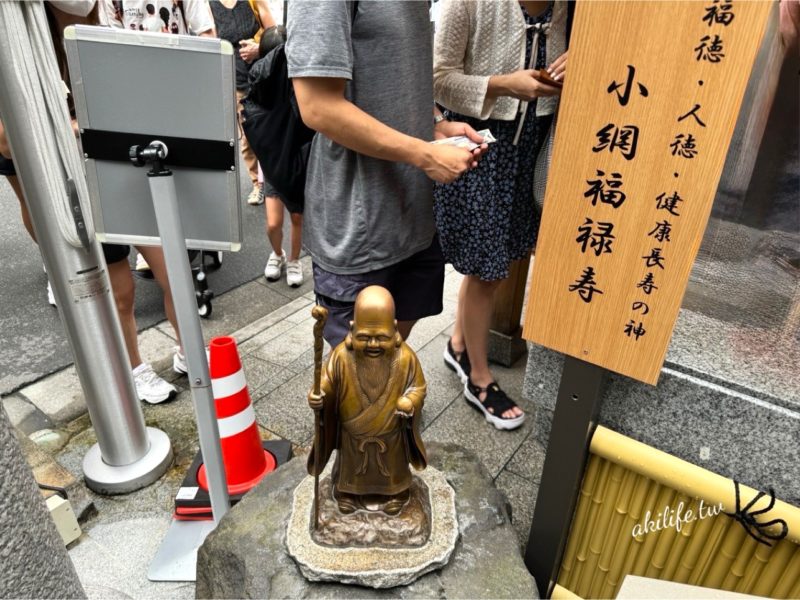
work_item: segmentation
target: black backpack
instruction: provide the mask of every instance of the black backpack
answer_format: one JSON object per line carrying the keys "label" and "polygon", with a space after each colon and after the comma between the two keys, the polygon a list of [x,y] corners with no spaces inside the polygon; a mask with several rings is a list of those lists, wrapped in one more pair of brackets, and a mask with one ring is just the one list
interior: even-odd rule
{"label": "black backpack", "polygon": [[307,164],[311,143],[315,132],[306,126],[301,119],[292,84],[288,76],[285,43],[281,43],[265,56],[254,63],[249,72],[250,90],[242,102],[244,118],[242,125],[246,137],[261,166],[266,179],[277,192],[289,211],[293,213],[303,213],[304,193]]}
{"label": "black backpack", "polygon": [[[302,121],[291,81],[288,77],[287,60],[285,50],[285,31],[279,27],[275,29],[284,40],[276,39],[277,45],[265,56],[254,63],[249,72],[250,91],[242,101],[244,117],[242,125],[246,137],[261,166],[266,179],[276,191],[288,210],[293,213],[302,213],[304,206],[304,194],[308,159],[312,140],[316,132],[305,125]],[[358,7],[358,0],[353,2],[353,23]],[[268,30],[264,35],[269,37],[276,33]],[[284,21],[288,4],[284,2]]]}

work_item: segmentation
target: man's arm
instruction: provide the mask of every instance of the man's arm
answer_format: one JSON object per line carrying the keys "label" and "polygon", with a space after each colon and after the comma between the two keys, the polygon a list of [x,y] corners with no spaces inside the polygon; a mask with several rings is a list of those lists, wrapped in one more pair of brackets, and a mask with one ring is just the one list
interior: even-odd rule
{"label": "man's arm", "polygon": [[344,97],[346,79],[323,77],[301,77],[292,79],[303,122],[310,128],[321,133],[335,142],[361,154],[385,160],[409,164],[421,169],[434,181],[450,183],[471,167],[477,166],[476,160],[481,150],[474,154],[466,149],[443,145],[436,145],[402,133],[384,124],[360,109]]}

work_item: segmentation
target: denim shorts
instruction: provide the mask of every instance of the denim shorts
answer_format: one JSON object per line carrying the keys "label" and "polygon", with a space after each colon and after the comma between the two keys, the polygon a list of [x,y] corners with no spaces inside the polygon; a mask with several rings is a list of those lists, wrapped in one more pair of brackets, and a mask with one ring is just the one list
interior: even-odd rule
{"label": "denim shorts", "polygon": [[428,248],[413,255],[396,264],[366,273],[342,275],[329,272],[314,264],[313,269],[315,291],[318,303],[327,309],[329,314],[323,333],[325,340],[333,347],[342,342],[349,330],[356,296],[361,290],[370,285],[379,285],[388,289],[395,301],[397,321],[411,321],[441,313],[443,309],[442,301],[444,281],[444,260],[437,234]]}

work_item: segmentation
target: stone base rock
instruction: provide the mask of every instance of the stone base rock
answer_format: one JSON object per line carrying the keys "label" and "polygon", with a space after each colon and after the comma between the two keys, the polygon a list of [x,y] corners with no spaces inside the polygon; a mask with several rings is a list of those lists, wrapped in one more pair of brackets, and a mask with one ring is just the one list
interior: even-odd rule
{"label": "stone base rock", "polygon": [[536,585],[524,565],[515,533],[510,524],[506,498],[495,486],[475,455],[460,446],[450,444],[426,443],[429,464],[443,473],[454,490],[460,538],[448,564],[421,577],[409,585],[383,589],[373,589],[328,582],[308,582],[286,550],[285,539],[295,488],[307,476],[304,458],[292,460],[269,475],[226,514],[214,532],[210,534],[198,552],[196,594],[197,598],[441,598],[539,598]]}
{"label": "stone base rock", "polygon": [[[351,535],[359,538],[371,534],[385,535],[396,524],[397,533],[413,528],[423,510],[416,510],[414,504],[420,504],[418,492],[423,491],[430,506],[430,531],[423,544],[388,547],[378,543],[370,547],[359,546],[337,547],[320,545],[313,540],[310,524],[313,507],[314,479],[307,476],[298,486],[294,495],[294,504],[287,531],[287,550],[297,562],[303,575],[311,581],[333,581],[375,588],[388,588],[411,583],[421,576],[446,564],[454,549],[459,533],[455,510],[454,492],[441,472],[431,466],[414,475],[416,492],[401,513],[394,518],[384,514],[359,511],[350,515],[339,515],[335,508],[335,502],[330,493],[330,477],[325,479],[328,494],[321,493],[324,503],[322,512],[338,514],[336,520],[351,523]],[[342,528],[338,528],[340,534],[345,532]]]}
{"label": "stone base rock", "polygon": [[[431,511],[430,494],[427,486],[419,477],[413,476],[408,501],[399,514],[390,516],[380,511],[359,510],[349,514],[341,514],[332,493],[332,482],[329,475],[320,481],[320,501],[319,528],[311,530],[311,540],[319,545],[335,547],[365,547],[369,548],[414,547],[423,546],[429,540],[431,531]],[[293,514],[286,540],[291,541],[291,530],[296,512],[310,510],[296,520],[300,523],[305,521],[307,529],[310,521],[310,512],[313,508],[313,477],[310,485],[304,480],[295,491]],[[454,502],[451,497],[450,506],[453,511],[453,529],[455,530]],[[306,534],[298,530],[298,535],[293,539],[305,538]]]}

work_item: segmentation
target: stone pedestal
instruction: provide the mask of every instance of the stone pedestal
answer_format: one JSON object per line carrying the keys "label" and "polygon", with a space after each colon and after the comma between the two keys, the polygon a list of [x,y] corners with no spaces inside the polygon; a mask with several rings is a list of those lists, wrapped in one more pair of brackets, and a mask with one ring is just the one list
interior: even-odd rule
{"label": "stone pedestal", "polygon": [[475,455],[460,446],[427,443],[429,464],[442,473],[454,491],[460,538],[447,565],[421,577],[409,585],[385,589],[373,589],[328,582],[308,582],[286,549],[286,534],[295,489],[307,476],[303,456],[291,461],[267,477],[224,517],[215,531],[208,537],[198,553],[196,594],[198,598],[248,597],[281,598],[539,598],[535,582],[526,569],[519,551],[519,544],[510,523],[506,498],[495,486]]}
{"label": "stone pedestal", "polygon": [[[415,475],[410,500],[398,515],[391,517],[381,512],[358,511],[345,516],[337,511],[331,489],[330,475],[326,474],[320,485],[322,530],[318,532],[311,532],[310,524],[313,507],[314,482],[312,477],[304,478],[295,490],[293,507],[287,531],[287,549],[298,564],[303,575],[311,581],[333,581],[376,588],[388,588],[411,583],[423,575],[447,564],[455,548],[458,532],[454,493],[441,472],[431,466]],[[334,545],[319,542],[332,541]]]}
{"label": "stone pedestal", "polygon": [[521,338],[521,326],[515,334],[510,335],[494,330],[490,330],[488,342],[488,361],[510,368],[526,353],[526,345],[525,340]]}

